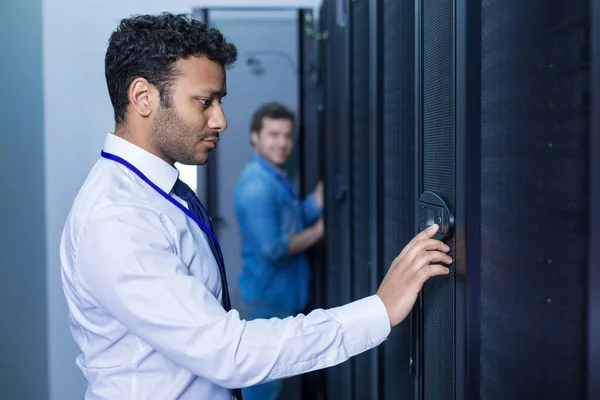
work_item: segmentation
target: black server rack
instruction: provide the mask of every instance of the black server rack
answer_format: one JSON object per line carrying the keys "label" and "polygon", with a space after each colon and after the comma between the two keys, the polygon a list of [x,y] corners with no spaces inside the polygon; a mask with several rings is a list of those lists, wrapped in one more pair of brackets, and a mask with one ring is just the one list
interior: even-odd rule
{"label": "black server rack", "polygon": [[[345,304],[351,301],[352,281],[351,258],[350,254],[352,221],[351,216],[351,143],[350,100],[351,93],[350,74],[350,32],[348,28],[348,18],[349,0],[324,1],[321,7],[320,22],[320,84],[322,91],[322,129],[325,145],[324,159],[325,195],[325,260],[326,268],[324,272],[326,292],[325,296],[327,308]],[[352,399],[352,363],[347,362],[328,370],[326,374],[326,388],[327,398],[337,398]]]}
{"label": "black server rack", "polygon": [[600,277],[596,252],[600,247],[600,213],[595,206],[600,199],[600,68],[591,68],[600,62],[600,2],[585,0],[547,2],[542,0],[417,0],[408,2],[331,0],[323,2],[320,18],[320,84],[323,95],[321,115],[326,186],[325,305],[330,308],[373,293],[392,259],[417,231],[435,221],[443,226],[442,238],[450,245],[454,262],[449,276],[435,278],[426,284],[409,320],[398,326],[380,348],[327,371],[327,398],[430,399],[591,399],[600,398]]}
{"label": "black server rack", "polygon": [[[413,1],[384,0],[382,6],[382,19],[380,27],[382,51],[381,60],[382,68],[381,72],[382,80],[379,109],[382,113],[382,153],[381,158],[383,162],[381,175],[383,179],[381,195],[383,217],[379,241],[383,245],[380,267],[387,268],[398,254],[402,246],[410,241],[414,235],[414,222],[415,120],[415,10]],[[379,399],[390,400],[414,400],[413,386],[410,368],[410,320],[406,320],[392,330],[389,338],[381,347],[381,368],[379,379],[380,391]]]}
{"label": "black server rack", "polygon": [[[350,43],[351,93],[350,117],[351,140],[352,144],[351,151],[351,208],[352,238],[350,252],[352,259],[352,300],[356,300],[372,294],[370,286],[373,265],[371,258],[371,237],[372,231],[370,210],[375,197],[371,190],[371,181],[370,170],[375,160],[370,151],[371,136],[379,134],[372,127],[370,117],[371,110],[370,81],[371,57],[369,0],[356,0],[350,3],[349,16]],[[355,357],[352,361],[352,385],[353,399],[373,398],[373,392],[377,390],[376,383],[372,378],[372,360],[376,355],[374,350]]]}
{"label": "black server rack", "polygon": [[585,398],[586,328],[586,284],[588,265],[589,194],[590,98],[590,1],[554,1],[551,6],[545,1],[485,0],[481,6],[481,164],[480,313],[480,394],[482,398],[546,399]]}
{"label": "black server rack", "polygon": [[[379,52],[380,1],[356,0],[337,0],[323,3],[321,16],[322,28],[322,68],[324,99],[324,126],[327,137],[326,161],[328,194],[331,204],[326,213],[326,229],[328,237],[326,251],[328,306],[333,306],[366,297],[376,292],[381,276],[380,246],[378,236],[382,197],[374,194],[379,192],[383,182],[381,148],[381,114],[378,109],[381,79],[378,72],[381,67]],[[379,398],[381,349],[377,349],[358,356],[341,366],[327,372],[329,397],[350,399]]]}
{"label": "black server rack", "polygon": [[598,8],[592,14],[589,1],[449,0],[421,0],[416,2],[416,163],[415,230],[435,221],[452,233],[447,239],[455,261],[450,276],[436,278],[426,284],[413,314],[413,367],[417,399],[583,399],[596,397],[597,366],[597,265],[593,249],[598,249],[597,216],[594,205],[598,194],[598,152],[598,112],[590,113],[591,107],[598,107],[597,72],[591,56],[599,44],[590,26],[597,28]]}

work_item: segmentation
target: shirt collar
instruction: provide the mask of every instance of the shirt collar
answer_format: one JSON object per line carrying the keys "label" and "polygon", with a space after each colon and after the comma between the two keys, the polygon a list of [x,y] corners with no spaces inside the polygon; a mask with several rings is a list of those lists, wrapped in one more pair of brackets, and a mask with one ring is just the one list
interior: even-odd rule
{"label": "shirt collar", "polygon": [[179,171],[168,163],[153,154],[124,139],[109,132],[106,138],[104,146],[104,152],[111,153],[124,159],[133,165],[143,173],[150,180],[166,193],[170,193],[175,183],[179,176]]}
{"label": "shirt collar", "polygon": [[285,171],[280,170],[276,168],[268,162],[265,158],[261,156],[258,152],[254,151],[252,155],[251,159],[258,164],[265,170],[270,174],[277,177],[287,177],[287,175]]}

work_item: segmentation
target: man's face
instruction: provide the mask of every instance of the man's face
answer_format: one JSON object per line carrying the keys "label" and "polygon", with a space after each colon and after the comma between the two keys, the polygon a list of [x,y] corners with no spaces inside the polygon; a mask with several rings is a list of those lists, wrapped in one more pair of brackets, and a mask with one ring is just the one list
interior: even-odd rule
{"label": "man's face", "polygon": [[189,165],[203,165],[208,162],[210,153],[217,145],[219,134],[227,128],[227,123],[220,102],[226,93],[226,81],[224,68],[218,63],[212,61],[205,57],[193,57],[186,59],[181,59],[175,62],[175,74],[172,85],[171,92],[172,99],[170,107],[166,108],[160,105],[152,123],[152,136],[155,146],[161,154],[171,161]]}
{"label": "man's face", "polygon": [[293,123],[288,119],[278,119],[264,118],[260,132],[252,132],[251,136],[252,142],[256,151],[271,164],[279,168],[283,167],[286,161],[291,154],[293,147]]}

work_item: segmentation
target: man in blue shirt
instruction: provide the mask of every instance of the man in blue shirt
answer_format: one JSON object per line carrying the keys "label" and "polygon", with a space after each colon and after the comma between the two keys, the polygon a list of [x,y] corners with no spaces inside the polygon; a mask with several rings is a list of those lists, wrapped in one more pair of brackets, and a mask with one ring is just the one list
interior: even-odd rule
{"label": "man in blue shirt", "polygon": [[[294,114],[281,103],[272,102],[262,105],[254,114],[251,125],[251,141],[254,151],[250,161],[241,174],[234,195],[234,206],[242,241],[242,257],[244,265],[239,281],[240,289],[249,320],[261,318],[284,318],[304,310],[308,303],[310,271],[305,251],[323,237],[324,230],[322,216],[323,195],[322,183],[318,184],[314,192],[302,201],[284,171],[284,166],[293,149]],[[267,400],[276,399],[281,391],[282,381],[275,381],[244,389],[244,400]]]}

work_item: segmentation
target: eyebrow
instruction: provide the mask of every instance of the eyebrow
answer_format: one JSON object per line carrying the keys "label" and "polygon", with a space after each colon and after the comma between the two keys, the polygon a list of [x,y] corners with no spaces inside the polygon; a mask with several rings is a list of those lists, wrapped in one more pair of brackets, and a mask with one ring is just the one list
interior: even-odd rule
{"label": "eyebrow", "polygon": [[196,92],[197,97],[198,96],[206,96],[223,98],[227,95],[226,91],[215,90],[209,89],[202,89]]}

